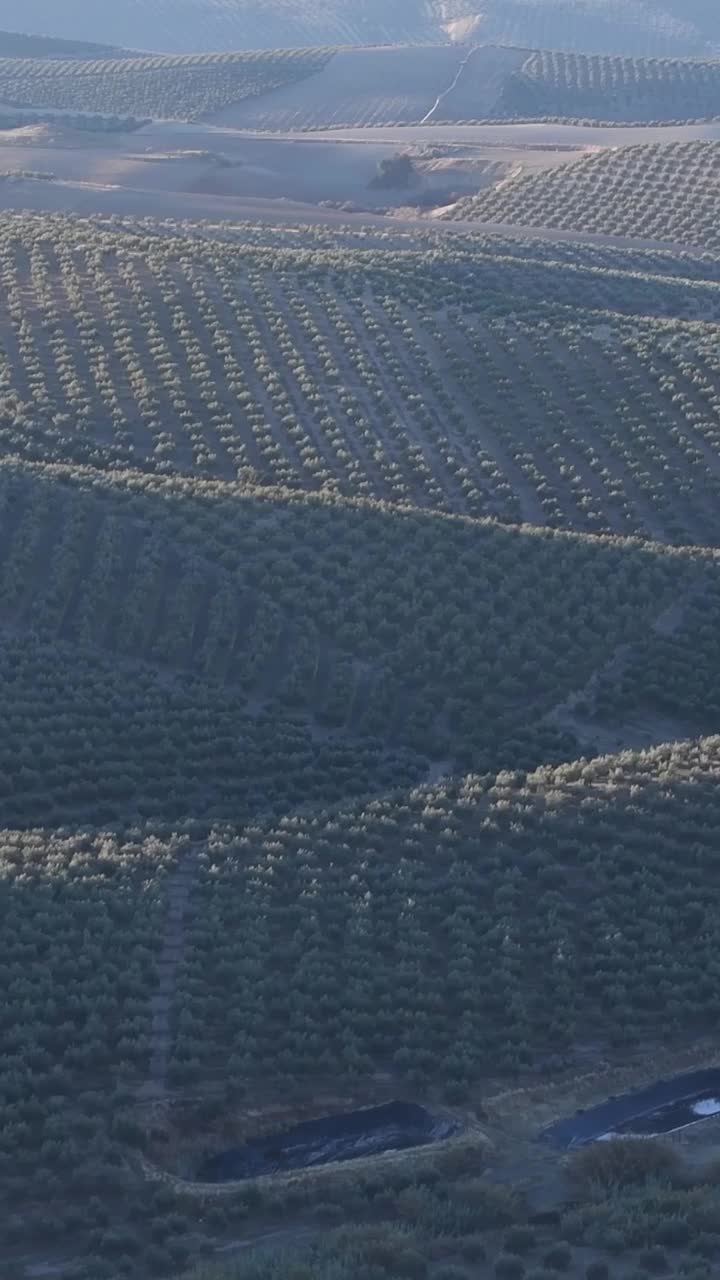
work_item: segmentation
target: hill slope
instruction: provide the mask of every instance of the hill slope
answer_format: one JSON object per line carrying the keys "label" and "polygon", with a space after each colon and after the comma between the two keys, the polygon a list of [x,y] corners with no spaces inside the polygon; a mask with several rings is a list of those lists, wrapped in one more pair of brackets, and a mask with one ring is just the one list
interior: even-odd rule
{"label": "hill slope", "polygon": [[[628,755],[488,779],[469,776],[428,789],[285,822],[217,843],[201,863],[198,901],[176,1007],[185,1014],[175,1038],[175,1079],[194,1083],[228,1060],[233,1078],[262,1080],[265,1086],[322,1072],[349,1082],[385,1062],[415,1091],[441,1080],[448,1095],[476,1089],[478,1071],[514,1071],[547,1052],[566,1053],[584,1036],[656,1034],[660,1027],[687,1028],[716,1013],[715,955],[719,885],[714,855],[717,834],[720,739],[714,738]],[[220,1009],[212,1000],[223,974],[234,974],[232,994]],[[265,957],[261,984],[251,961]],[[302,887],[313,884],[311,904]]]}
{"label": "hill slope", "polygon": [[[471,28],[473,39],[530,48],[562,49],[571,51],[642,57],[712,56],[720,53],[714,0],[599,0],[587,0],[581,5],[575,0],[488,0],[484,3],[475,3],[471,0],[448,0],[443,9],[447,17],[466,19],[468,14],[475,14],[478,20]],[[458,30],[469,29],[465,22]]]}
{"label": "hill slope", "polygon": [[252,246],[242,233],[183,239],[173,223],[166,233],[21,215],[1,221],[0,276],[9,307],[0,321],[0,448],[5,454],[99,467],[201,477],[380,500],[459,514],[593,532],[719,545],[720,426],[715,389],[720,297],[711,266],[640,255],[621,256],[568,250],[563,264],[557,247],[477,247],[459,242],[440,253],[431,244],[403,254],[366,239],[362,251],[287,235],[274,247]]}
{"label": "hill slope", "polygon": [[586,54],[538,51],[525,62],[521,69],[506,80],[496,108],[496,114],[521,117],[563,117],[633,122],[714,118],[720,115],[720,61],[590,56]]}
{"label": "hill slope", "polygon": [[318,71],[332,54],[317,50],[284,51],[275,50],[270,53],[114,59],[0,59],[0,103],[17,106],[142,117],[192,119],[211,114],[232,103],[273,90]]}
{"label": "hill slope", "polygon": [[3,20],[8,27],[27,32],[169,52],[184,52],[354,44],[363,45],[436,42],[448,37],[532,48],[553,48],[637,56],[690,56],[720,53],[714,0],[658,0],[589,0],[580,7],[574,0],[392,0],[276,0],[146,0],[121,0],[101,8],[87,0],[64,0],[61,17],[54,0],[6,0]]}
{"label": "hill slope", "polygon": [[432,0],[362,0],[361,4],[354,0],[117,0],[112,6],[99,8],[88,0],[64,0],[61,17],[53,0],[6,0],[3,21],[9,26],[26,32],[95,40],[131,48],[184,53],[354,44],[365,45],[436,41],[443,36],[439,6]]}
{"label": "hill slope", "polygon": [[501,223],[549,227],[653,239],[715,251],[720,250],[718,173],[720,169],[720,144],[699,142],[654,144],[612,149],[583,158],[576,164],[529,176],[522,176],[454,206],[451,217]]}
{"label": "hill slope", "polygon": [[117,57],[121,51],[111,46],[95,44],[80,40],[71,41],[39,35],[38,36],[26,35],[19,32],[1,30],[0,35],[0,58],[84,58],[92,59],[104,57]]}
{"label": "hill slope", "polygon": [[[73,1256],[70,1280],[171,1275],[214,1247],[315,1228],[327,1245],[327,1222],[399,1223],[394,1250],[375,1242],[373,1276],[426,1273],[407,1226],[426,1223],[422,1246],[439,1264],[463,1242],[467,1262],[487,1258],[478,1230],[501,1232],[528,1217],[521,1198],[494,1183],[516,1177],[526,1138],[531,1170],[541,1166],[540,1117],[587,1102],[571,1078],[596,1064],[604,1097],[615,1084],[606,1066],[643,1036],[642,1064],[713,1025],[717,1009],[720,650],[720,259],[459,237],[451,241],[360,231],[19,216],[0,217],[0,910],[3,1050],[0,1056],[0,1250],[38,1270]],[[459,1144],[337,1171],[319,1189],[314,1175],[209,1194],[192,1180],[208,1152],[296,1120],[394,1098],[415,1099],[465,1127]],[[563,1213],[562,1228],[587,1263],[586,1238],[612,1242],[594,1202],[592,1223]],[[310,1250],[296,1265],[265,1253],[265,1275],[324,1275]],[[713,1213],[686,1181],[660,1217]],[[634,1214],[632,1249],[656,1239]],[[345,1276],[362,1274],[351,1246]],[[548,1102],[539,1072],[558,1084]]]}

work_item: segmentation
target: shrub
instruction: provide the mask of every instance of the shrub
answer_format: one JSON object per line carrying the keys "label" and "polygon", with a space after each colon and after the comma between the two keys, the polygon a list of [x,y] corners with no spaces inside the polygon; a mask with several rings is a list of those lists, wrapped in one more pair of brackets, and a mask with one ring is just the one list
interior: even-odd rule
{"label": "shrub", "polygon": [[623,1252],[627,1245],[627,1241],[623,1232],[618,1227],[612,1227],[607,1229],[602,1242],[606,1250],[613,1253],[618,1254]]}
{"label": "shrub", "polygon": [[568,1244],[564,1242],[560,1242],[547,1251],[543,1258],[543,1262],[545,1266],[556,1271],[567,1271],[572,1262],[572,1251]]}
{"label": "shrub", "polygon": [[715,1186],[720,1184],[720,1159],[714,1159],[704,1164],[697,1173],[697,1181],[702,1184]]}
{"label": "shrub", "polygon": [[315,1221],[325,1224],[334,1226],[340,1224],[344,1221],[345,1215],[341,1206],[334,1203],[324,1202],[320,1202],[313,1208],[312,1215]]}
{"label": "shrub", "polygon": [[436,1166],[444,1176],[451,1179],[479,1173],[486,1167],[485,1150],[477,1143],[458,1143],[438,1152],[436,1159]]}
{"label": "shrub", "polygon": [[689,1224],[684,1218],[676,1217],[671,1217],[659,1223],[655,1232],[655,1236],[658,1243],[669,1247],[681,1247],[687,1244],[691,1235]]}
{"label": "shrub", "polygon": [[394,1265],[397,1277],[408,1277],[412,1280],[424,1280],[428,1272],[428,1263],[426,1258],[416,1249],[409,1247],[399,1254]]}
{"label": "shrub", "polygon": [[468,1261],[475,1262],[482,1262],[486,1260],[487,1253],[484,1241],[480,1235],[474,1234],[466,1237],[459,1242],[459,1249],[462,1257]]}
{"label": "shrub", "polygon": [[495,1274],[498,1280],[520,1280],[524,1277],[525,1271],[523,1263],[516,1255],[504,1254],[497,1259],[495,1266]]}
{"label": "shrub", "polygon": [[659,1246],[654,1246],[640,1253],[639,1261],[642,1267],[650,1272],[658,1274],[666,1270],[668,1265],[667,1257],[663,1249]]}
{"label": "shrub", "polygon": [[681,1160],[675,1150],[659,1142],[639,1138],[635,1139],[618,1139],[585,1146],[568,1158],[567,1171],[572,1183],[584,1191],[588,1190],[595,1184],[605,1187],[623,1187],[646,1182],[651,1179],[673,1180],[681,1170]]}
{"label": "shrub", "polygon": [[535,1246],[536,1242],[536,1237],[534,1231],[529,1226],[519,1225],[512,1228],[506,1233],[503,1244],[504,1249],[510,1253],[522,1254],[527,1252]]}
{"label": "shrub", "polygon": [[716,1253],[720,1242],[717,1237],[707,1232],[701,1232],[690,1240],[689,1247],[693,1252],[705,1257],[713,1257]]}
{"label": "shrub", "polygon": [[517,1197],[513,1192],[505,1188],[474,1179],[458,1186],[455,1192],[457,1199],[471,1207],[474,1213],[475,1224],[479,1229],[509,1226],[518,1219],[519,1207]]}

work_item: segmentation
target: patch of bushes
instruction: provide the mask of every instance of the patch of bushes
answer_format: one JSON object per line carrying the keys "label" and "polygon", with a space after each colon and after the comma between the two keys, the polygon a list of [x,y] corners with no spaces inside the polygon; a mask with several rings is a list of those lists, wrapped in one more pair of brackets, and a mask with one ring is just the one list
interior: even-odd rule
{"label": "patch of bushes", "polygon": [[504,1248],[508,1253],[519,1254],[524,1254],[534,1247],[536,1243],[536,1236],[534,1231],[530,1227],[523,1225],[517,1225],[509,1230],[506,1234],[504,1240]]}
{"label": "patch of bushes", "polygon": [[551,1247],[544,1256],[543,1262],[546,1267],[556,1271],[567,1271],[572,1263],[572,1251],[567,1243],[563,1242],[559,1242]]}
{"label": "patch of bushes", "polygon": [[511,1254],[503,1254],[497,1260],[495,1266],[495,1275],[498,1280],[523,1280],[525,1273],[525,1268],[523,1263],[517,1255]]}
{"label": "patch of bushes", "polygon": [[570,1156],[567,1162],[567,1172],[571,1184],[586,1193],[594,1186],[609,1188],[630,1186],[645,1183],[653,1179],[672,1181],[679,1175],[682,1161],[675,1150],[659,1142],[640,1138],[627,1138],[595,1143],[581,1149]]}

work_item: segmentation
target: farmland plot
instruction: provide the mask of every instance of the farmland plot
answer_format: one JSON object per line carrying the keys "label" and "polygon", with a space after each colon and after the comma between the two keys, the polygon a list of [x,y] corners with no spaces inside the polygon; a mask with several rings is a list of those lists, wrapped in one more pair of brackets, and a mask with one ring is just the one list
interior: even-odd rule
{"label": "farmland plot", "polygon": [[582,158],[577,164],[519,178],[472,198],[459,201],[448,216],[509,224],[549,227],[649,238],[684,244],[711,251],[720,249],[720,144],[712,142],[652,144],[612,149]]}
{"label": "farmland plot", "polygon": [[306,82],[290,85],[256,101],[231,105],[212,117],[212,123],[229,127],[267,129],[295,129],[339,125],[359,126],[389,123],[410,123],[422,120],[456,75],[464,56],[463,50],[450,46],[429,46],[347,50],[337,52],[319,73]]}
{"label": "farmland plot", "polygon": [[[119,756],[126,790],[158,816],[179,812],[183,787],[195,813],[249,812],[264,788],[290,718],[298,770],[311,765],[317,753],[342,747],[327,731],[351,733],[371,768],[392,775],[418,776],[417,755],[442,757],[451,732],[454,749],[480,761],[493,760],[534,708],[537,720],[588,675],[604,648],[641,636],[650,618],[672,597],[684,557],[661,550],[557,542],[552,534],[481,525],[390,505],[347,503],[341,499],[209,485],[189,504],[175,480],[100,484],[85,492],[90,472],[74,481],[65,467],[49,473],[8,464],[0,470],[3,557],[0,561],[0,640],[8,651],[0,680],[12,684],[12,669],[20,665],[15,691],[43,721],[43,738],[63,739],[62,721],[52,729],[65,653],[79,653],[73,679],[90,704],[114,705],[123,673],[134,672],[135,687],[123,723],[141,728],[149,704],[156,727],[146,744],[146,778],[130,762],[120,719],[98,724],[67,744],[68,754],[92,753],[90,802],[114,821],[123,802],[103,762]],[[26,821],[36,791],[44,786],[54,809],[82,803],[82,796],[65,796],[55,775],[19,779],[8,802],[15,821]],[[501,673],[512,636],[530,608],[535,619],[533,648],[506,686]],[[563,578],[562,625],[542,605],[557,574]],[[271,751],[260,780],[246,765],[266,735]],[[0,771],[15,773],[13,734],[8,730],[2,744]],[[629,610],[617,608],[638,573],[645,584]],[[444,567],[447,587],[434,600],[429,586]],[[25,635],[35,637],[37,648],[20,662]],[[46,696],[32,686],[32,668],[41,669]],[[502,609],[490,605],[489,586],[502,595]],[[556,751],[558,734],[550,730],[547,744]]]}
{"label": "farmland plot", "polygon": [[[426,1089],[437,1080],[471,1087],[478,1070],[513,1072],[544,1054],[551,1026],[554,1044],[574,1046],[583,1033],[618,1033],[618,1008],[625,1029],[652,1035],[666,1023],[668,1002],[689,1034],[697,1019],[715,1017],[717,998],[713,981],[698,985],[697,974],[714,964],[720,894],[717,872],[719,740],[714,738],[655,749],[485,779],[469,776],[398,797],[374,799],[329,815],[299,815],[219,839],[200,867],[197,908],[179,988],[172,1071],[176,1085],[193,1086],[221,1067],[240,1082],[274,1083],[280,1097],[289,1076],[313,1079],[323,1070],[336,1082],[363,1078],[387,1061],[416,1088]],[[212,999],[222,982],[223,1001]]]}
{"label": "farmland plot", "polygon": [[249,54],[113,59],[0,59],[0,101],[16,107],[43,108],[127,116],[190,120],[210,114],[228,103],[265,93],[319,71],[331,53],[318,50],[281,50],[265,54]]}
{"label": "farmland plot", "polygon": [[[196,240],[179,252],[172,238],[148,238],[140,256],[136,237],[76,241],[48,220],[8,221],[0,268],[7,310],[0,318],[0,445],[5,453],[108,468],[138,467],[150,474],[176,474],[374,499],[471,516],[679,542],[720,543],[720,429],[716,322],[699,331],[682,318],[669,323],[666,312],[678,304],[668,292],[660,320],[608,313],[599,270],[561,307],[542,305],[531,291],[542,286],[542,265],[518,258],[453,267],[419,257],[416,267],[390,255],[386,263],[319,252],[312,261],[284,252],[275,264],[264,251],[234,248],[230,242]],[[692,318],[692,286],[681,292]],[[524,316],[515,310],[525,291]],[[597,310],[587,309],[596,288]],[[642,287],[633,274],[626,287]],[[573,269],[567,286],[577,291]]]}
{"label": "farmland plot", "polygon": [[533,116],[542,117],[562,116],[623,121],[647,121],[713,118],[720,115],[720,61],[589,56],[584,54],[539,51],[532,55],[517,73],[507,78],[498,106],[498,114],[522,117]]}

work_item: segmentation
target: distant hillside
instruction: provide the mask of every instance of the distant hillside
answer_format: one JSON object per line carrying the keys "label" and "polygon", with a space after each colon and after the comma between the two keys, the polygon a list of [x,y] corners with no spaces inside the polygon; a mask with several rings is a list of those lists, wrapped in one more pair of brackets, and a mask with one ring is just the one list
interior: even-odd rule
{"label": "distant hillside", "polygon": [[132,48],[171,52],[224,51],[328,45],[365,45],[436,41],[445,37],[439,0],[328,0],[118,0],[101,4],[96,0],[63,0],[61,8],[56,0],[5,0],[3,7],[4,23],[20,30],[81,39],[88,38]]}
{"label": "distant hillside", "polygon": [[115,47],[78,41],[60,39],[44,36],[30,35],[9,31],[0,31],[0,57],[47,58],[92,58],[117,57],[121,51]]}
{"label": "distant hillside", "polygon": [[720,250],[720,142],[698,142],[643,145],[606,151],[536,175],[522,176],[455,205],[451,217],[460,219],[475,218],[479,221],[577,230],[687,244],[704,250]]}
{"label": "distant hillside", "polygon": [[507,78],[496,108],[497,115],[540,118],[558,116],[634,122],[711,118],[720,115],[720,61],[632,58],[540,51],[533,54],[519,71]]}
{"label": "distant hillside", "polygon": [[309,50],[274,51],[270,52],[206,55],[191,57],[146,57],[83,61],[75,59],[0,59],[0,104],[127,116],[194,119],[217,111],[229,104],[273,90],[317,71],[331,55],[329,51]]}
{"label": "distant hillside", "polygon": [[472,39],[535,48],[549,48],[643,57],[703,56],[720,53],[720,31],[718,27],[716,0],[635,0],[481,0],[446,0],[444,10],[447,16],[466,19],[469,14],[476,14]]}
{"label": "distant hillside", "polygon": [[446,38],[515,45],[527,48],[553,48],[641,56],[702,56],[720,52],[716,0],[583,0],[472,0],[206,0],[117,0],[103,5],[92,0],[40,0],[5,0],[2,19],[6,25],[26,32],[168,52],[224,51],[257,48],[437,42]]}

